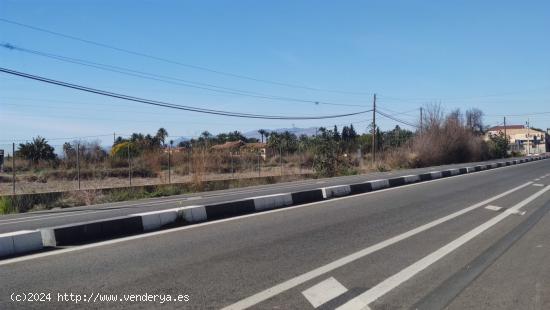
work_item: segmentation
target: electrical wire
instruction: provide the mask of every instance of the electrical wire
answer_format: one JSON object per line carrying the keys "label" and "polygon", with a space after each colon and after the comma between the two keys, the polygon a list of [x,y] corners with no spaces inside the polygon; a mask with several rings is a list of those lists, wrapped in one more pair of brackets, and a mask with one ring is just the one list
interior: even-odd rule
{"label": "electrical wire", "polygon": [[412,127],[419,128],[419,126],[406,121],[400,119],[393,116],[380,111],[376,111],[376,113],[381,115],[387,118],[395,121]]}
{"label": "electrical wire", "polygon": [[339,106],[364,107],[364,105],[352,104],[345,104],[321,101],[317,100],[310,100],[281,96],[277,96],[251,91],[229,88],[207,83],[191,81],[169,76],[145,72],[123,67],[99,63],[86,60],[49,53],[34,50],[13,45],[9,43],[1,43],[0,46],[10,50],[14,50],[52,59],[64,62],[71,63],[126,75],[146,79],[158,81],[166,83],[216,92],[257,98],[274,100],[317,104]]}
{"label": "electrical wire", "polygon": [[9,74],[64,87],[105,96],[157,106],[162,107],[182,110],[200,113],[234,117],[248,118],[265,119],[294,120],[301,120],[324,119],[345,117],[355,115],[364,114],[373,110],[369,110],[336,115],[310,116],[292,116],[270,115],[264,115],[244,113],[209,109],[180,105],[159,101],[146,99],[120,94],[97,89],[69,83],[46,78],[0,67],[0,71]]}
{"label": "electrical wire", "polygon": [[133,55],[147,58],[163,62],[212,73],[225,76],[258,82],[293,88],[306,89],[306,90],[347,94],[364,95],[371,95],[370,93],[354,91],[327,89],[316,88],[284,82],[275,81],[222,71],[214,69],[181,62],[140,52],[135,51],[106,44],[54,31],[2,18],[0,18],[0,22],[2,22],[53,35],[77,41],[84,43],[109,49]]}

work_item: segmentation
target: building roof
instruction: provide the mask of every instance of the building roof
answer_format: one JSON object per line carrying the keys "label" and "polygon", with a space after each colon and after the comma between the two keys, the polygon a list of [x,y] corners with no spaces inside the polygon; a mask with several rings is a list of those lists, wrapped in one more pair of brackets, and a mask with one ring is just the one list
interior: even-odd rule
{"label": "building roof", "polygon": [[495,126],[488,129],[488,131],[502,131],[505,129],[525,129],[525,126],[523,125],[508,125],[506,126]]}
{"label": "building roof", "polygon": [[226,142],[223,144],[216,145],[212,146],[212,149],[228,149],[239,148],[243,145],[246,144],[242,141],[229,141],[231,142]]}
{"label": "building roof", "polygon": [[251,148],[258,149],[267,148],[267,144],[265,143],[257,142],[255,143],[247,143],[242,147],[247,148]]}

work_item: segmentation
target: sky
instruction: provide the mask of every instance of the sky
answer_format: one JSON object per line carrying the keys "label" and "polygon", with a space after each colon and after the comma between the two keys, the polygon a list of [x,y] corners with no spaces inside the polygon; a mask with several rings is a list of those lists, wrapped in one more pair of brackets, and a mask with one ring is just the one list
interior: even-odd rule
{"label": "sky", "polygon": [[[293,116],[346,114],[370,109],[376,92],[378,109],[408,122],[417,123],[420,106],[438,103],[446,110],[478,108],[484,111],[486,125],[498,125],[507,114],[507,124],[524,124],[529,119],[532,126],[542,128],[550,127],[550,108],[550,1],[238,1],[99,1],[22,1],[0,0],[0,18],[172,61],[165,62],[42,32],[0,21],[0,43],[38,52],[73,58],[177,79],[177,83],[140,78],[73,63],[69,63],[19,50],[0,47],[0,67],[71,83],[132,96],[203,108],[248,113]],[[125,135],[133,132],[154,133],[160,127],[166,128],[172,138],[197,136],[206,129],[212,133],[296,127],[301,128],[352,124],[363,133],[373,117],[371,113],[326,120],[265,120],[225,117],[157,107],[87,93],[0,73],[0,149],[40,135],[59,145],[76,137],[101,140],[103,144],[112,142],[112,134]],[[278,100],[253,97],[193,87],[196,83],[265,94]],[[384,129],[393,128],[396,122],[377,115],[377,123]]]}

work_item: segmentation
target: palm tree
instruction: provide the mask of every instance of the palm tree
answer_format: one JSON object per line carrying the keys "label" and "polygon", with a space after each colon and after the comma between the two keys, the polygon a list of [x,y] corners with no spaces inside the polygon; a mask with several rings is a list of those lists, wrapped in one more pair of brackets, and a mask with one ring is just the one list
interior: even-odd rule
{"label": "palm tree", "polygon": [[15,155],[29,160],[29,163],[36,164],[41,160],[52,161],[56,159],[58,156],[54,153],[54,149],[48,142],[45,138],[39,136],[35,138],[34,137],[32,142],[28,142],[20,144],[18,149]]}
{"label": "palm tree", "polygon": [[258,129],[258,132],[261,136],[261,141],[263,144],[264,140],[264,135],[268,132],[264,129],[260,129],[259,131]]}
{"label": "palm tree", "polygon": [[168,137],[168,133],[166,129],[162,128],[159,128],[155,136],[164,146],[166,137]]}

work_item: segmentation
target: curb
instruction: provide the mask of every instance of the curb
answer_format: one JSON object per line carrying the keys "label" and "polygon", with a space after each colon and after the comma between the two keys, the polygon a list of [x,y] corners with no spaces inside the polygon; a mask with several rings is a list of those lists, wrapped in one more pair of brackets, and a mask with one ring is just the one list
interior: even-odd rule
{"label": "curb", "polygon": [[167,226],[182,223],[190,224],[239,216],[247,214],[296,205],[321,201],[333,198],[370,192],[382,189],[465,174],[539,160],[550,158],[550,154],[524,159],[514,160],[470,167],[456,168],[413,175],[409,175],[385,179],[374,180],[351,184],[326,187],[310,190],[253,197],[245,199],[206,205],[189,206],[177,208],[133,214],[127,216],[111,218],[103,220],[78,223],[35,230],[21,231],[4,234],[0,234],[0,257],[14,255],[18,255],[39,250],[45,247],[75,245],[110,239],[157,230]]}

